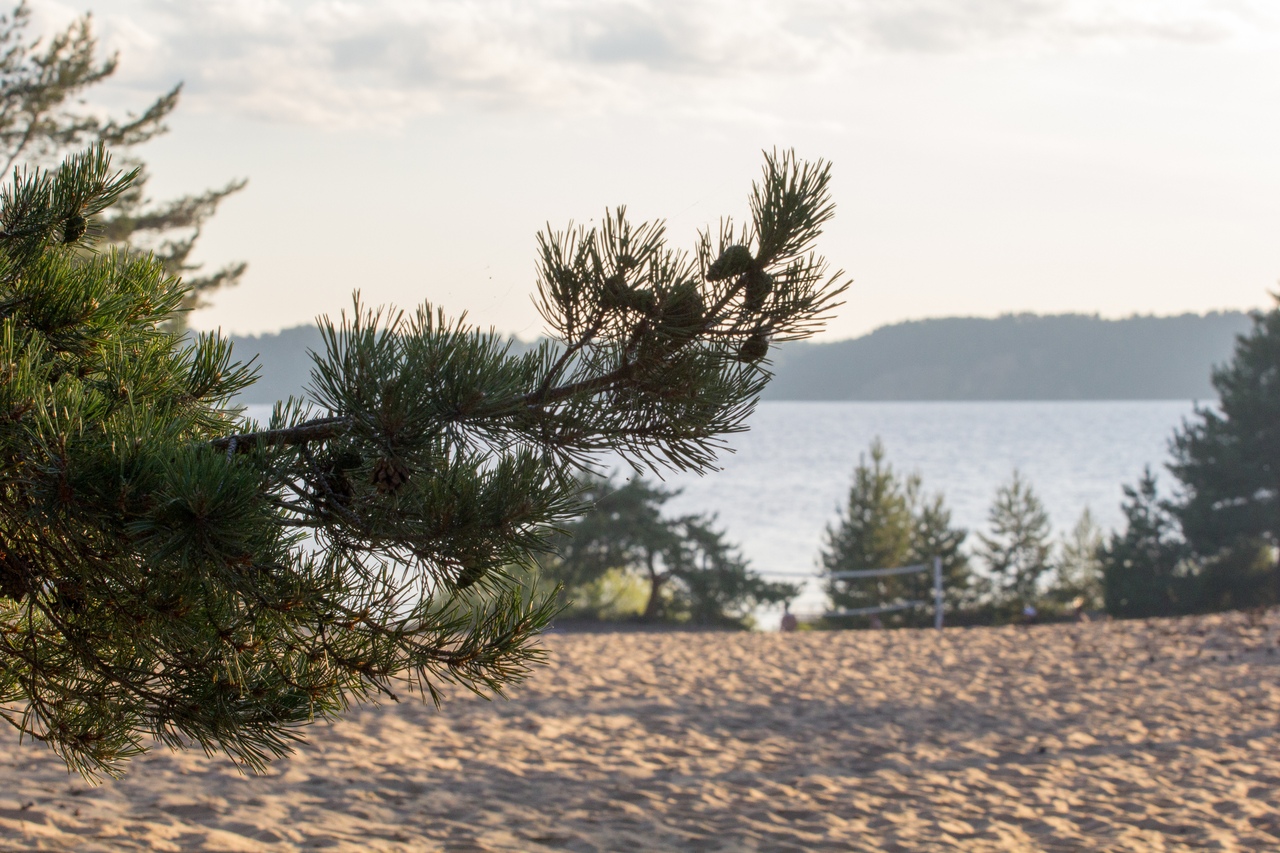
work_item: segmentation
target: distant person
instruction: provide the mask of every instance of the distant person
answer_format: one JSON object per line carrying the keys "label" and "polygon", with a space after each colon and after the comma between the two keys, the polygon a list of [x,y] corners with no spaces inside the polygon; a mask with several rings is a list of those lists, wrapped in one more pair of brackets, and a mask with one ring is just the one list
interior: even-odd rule
{"label": "distant person", "polygon": [[782,632],[795,632],[798,628],[798,619],[789,609],[789,602],[784,605],[784,613],[781,620],[780,628]]}
{"label": "distant person", "polygon": [[1073,600],[1072,605],[1075,621],[1080,622],[1087,622],[1091,621],[1089,614],[1085,611],[1086,599],[1082,596],[1078,596]]}
{"label": "distant person", "polygon": [[1030,625],[1035,624],[1038,613],[1037,609],[1031,604],[1027,604],[1023,610],[1023,623],[1026,625]]}
{"label": "distant person", "polygon": [[871,629],[880,630],[884,628],[883,622],[878,614],[874,614],[870,617],[869,624]]}

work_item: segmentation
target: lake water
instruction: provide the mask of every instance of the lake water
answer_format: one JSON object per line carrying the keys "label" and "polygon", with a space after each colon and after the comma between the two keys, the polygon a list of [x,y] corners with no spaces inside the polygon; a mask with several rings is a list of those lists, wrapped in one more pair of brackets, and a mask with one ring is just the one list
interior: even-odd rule
{"label": "lake water", "polygon": [[[1057,532],[1071,528],[1087,506],[1104,530],[1121,526],[1122,485],[1136,482],[1146,464],[1161,473],[1161,484],[1168,489],[1171,477],[1163,470],[1170,434],[1195,408],[1190,401],[1074,401],[1066,402],[764,402],[751,419],[751,430],[730,440],[735,452],[721,457],[722,470],[705,476],[666,474],[666,484],[683,492],[667,504],[672,514],[695,512],[716,514],[730,540],[738,543],[755,568],[773,578],[798,580],[813,574],[824,530],[846,498],[853,467],[877,435],[883,441],[889,462],[901,473],[919,472],[926,493],[942,492],[953,513],[953,522],[976,532],[985,528],[987,510],[997,488],[1018,468],[1046,506]],[[821,609],[822,598],[812,582],[796,609]],[[249,414],[262,418],[269,409],[253,406]]]}
{"label": "lake water", "polygon": [[1069,529],[1087,506],[1104,529],[1121,525],[1122,484],[1135,482],[1146,464],[1162,471],[1170,435],[1195,406],[1185,401],[1063,402],[769,402],[761,404],[751,423],[751,431],[732,440],[736,452],[722,457],[722,471],[702,477],[684,474],[666,477],[669,484],[684,491],[668,505],[676,512],[718,512],[722,524],[762,572],[812,572],[824,529],[846,499],[854,467],[876,436],[884,443],[888,462],[900,473],[919,472],[926,493],[942,492],[953,513],[953,522],[972,530],[983,529],[993,494],[1018,469],[1042,499],[1057,530]]}

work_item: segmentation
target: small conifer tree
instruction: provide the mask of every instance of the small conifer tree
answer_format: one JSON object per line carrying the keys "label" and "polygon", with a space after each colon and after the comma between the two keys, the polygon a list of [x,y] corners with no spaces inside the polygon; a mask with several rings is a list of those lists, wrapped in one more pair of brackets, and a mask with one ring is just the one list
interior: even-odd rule
{"label": "small conifer tree", "polygon": [[1104,601],[1108,613],[1120,616],[1146,617],[1169,615],[1194,608],[1193,580],[1180,564],[1189,556],[1189,549],[1180,535],[1176,518],[1171,514],[1169,504],[1159,499],[1155,474],[1147,467],[1136,486],[1123,486],[1125,500],[1121,506],[1127,523],[1123,532],[1112,532],[1099,551]]}
{"label": "small conifer tree", "polygon": [[567,604],[576,590],[597,580],[611,570],[620,570],[638,576],[648,589],[641,617],[649,622],[663,617],[667,587],[674,579],[673,566],[678,564],[683,542],[679,519],[665,518],[663,506],[679,493],[640,477],[634,477],[620,485],[603,478],[588,478],[582,491],[590,501],[590,510],[564,527],[562,541],[557,544],[557,556],[546,563],[544,571],[562,585]]}
{"label": "small conifer tree", "polygon": [[[912,490],[911,498],[913,525],[911,553],[909,559],[910,564],[929,564],[935,557],[941,561],[945,608],[950,611],[968,609],[976,603],[977,591],[968,557],[964,550],[964,543],[968,535],[967,529],[952,524],[952,514],[941,493],[923,496],[918,487]],[[905,585],[909,585],[903,593],[908,599],[930,601],[933,595],[933,578],[931,574],[920,574],[900,576]],[[933,616],[918,610],[914,616],[917,623],[923,624]]]}
{"label": "small conifer tree", "polygon": [[997,587],[997,595],[1006,602],[1023,606],[1033,604],[1038,597],[1040,579],[1052,569],[1051,525],[1048,514],[1036,493],[1015,469],[1009,482],[998,489],[988,514],[991,535],[979,534],[979,554],[986,563]]}
{"label": "small conifer tree", "polygon": [[683,524],[685,546],[674,572],[681,585],[681,594],[677,601],[681,616],[696,625],[717,626],[751,626],[753,609],[760,606],[788,603],[801,593],[800,585],[767,580],[751,568],[750,564],[737,547],[727,540],[725,532],[715,527],[714,518],[692,517]]}
{"label": "small conifer tree", "polygon": [[21,174],[0,196],[0,716],[83,772],[114,771],[151,741],[224,752],[254,768],[291,747],[310,722],[337,714],[351,703],[415,690],[437,700],[448,683],[489,695],[520,679],[538,656],[534,638],[554,612],[554,601],[532,594],[523,566],[547,543],[547,531],[580,514],[577,474],[599,452],[615,452],[636,465],[707,471],[727,434],[741,431],[769,374],[765,360],[772,342],[806,337],[824,318],[846,286],[811,249],[832,209],[827,164],[798,162],[791,154],[768,154],[747,225],[702,234],[692,255],[669,249],[662,223],[630,224],[620,208],[599,226],[540,235],[539,305],[557,337],[517,357],[503,340],[424,306],[413,314],[357,308],[338,323],[321,322],[326,351],[316,356],[308,398],[281,402],[267,424],[245,423],[229,400],[254,379],[218,334],[186,339],[164,325],[190,292],[155,259],[115,251],[89,252],[109,205],[128,193],[138,173],[116,174],[104,149],[96,147],[52,171]]}
{"label": "small conifer tree", "polygon": [[1051,598],[1061,605],[1078,602],[1080,607],[1091,611],[1103,605],[1103,590],[1101,554],[1104,544],[1103,533],[1094,520],[1091,510],[1086,507],[1075,525],[1062,540],[1056,565],[1052,587],[1049,591]]}
{"label": "small conifer tree", "polygon": [[[968,531],[952,525],[951,512],[941,494],[925,495],[918,473],[901,478],[887,461],[884,446],[878,437],[872,442],[868,456],[860,456],[845,504],[836,523],[828,526],[819,561],[825,572],[927,565],[938,557],[942,562],[945,605],[954,609],[972,604],[973,590],[968,558],[961,549]],[[932,571],[911,574],[859,579],[828,579],[826,590],[837,610],[934,600]],[[932,614],[920,609],[896,614],[889,618],[902,625],[932,623]]]}
{"label": "small conifer tree", "polygon": [[[912,555],[913,525],[910,491],[918,486],[912,483],[904,484],[887,460],[883,443],[877,437],[870,446],[869,455],[860,455],[845,504],[836,523],[828,526],[819,558],[820,565],[827,572],[889,568],[907,565]],[[828,579],[827,592],[837,609],[852,609],[891,603],[900,591],[895,578],[852,579]]]}

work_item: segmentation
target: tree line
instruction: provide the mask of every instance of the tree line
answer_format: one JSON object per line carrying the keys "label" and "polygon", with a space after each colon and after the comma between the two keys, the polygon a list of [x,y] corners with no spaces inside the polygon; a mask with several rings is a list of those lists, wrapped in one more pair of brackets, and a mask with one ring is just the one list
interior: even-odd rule
{"label": "tree line", "polygon": [[[988,512],[988,532],[978,534],[972,548],[965,548],[971,532],[954,524],[942,494],[925,494],[919,474],[900,475],[887,460],[883,443],[877,438],[856,466],[845,505],[826,531],[819,556],[827,594],[834,611],[934,601],[932,572],[858,579],[831,578],[831,573],[941,562],[948,625],[1009,622],[1035,612],[1040,618],[1099,609],[1102,603],[1101,566],[1097,551],[1103,537],[1087,508],[1069,534],[1055,542],[1050,518],[1037,493],[1017,470],[997,489]],[[828,618],[827,627],[878,625],[920,626],[933,623],[931,608],[908,608],[880,615]]]}
{"label": "tree line", "polygon": [[1078,314],[932,318],[891,324],[852,340],[798,343],[782,347],[774,360],[775,379],[762,395],[765,400],[1060,400],[1211,399],[1209,370],[1230,358],[1234,337],[1250,328],[1244,312],[1215,312],[1202,315],[1145,316],[1111,319]]}
{"label": "tree line", "polygon": [[[992,623],[1017,619],[1029,605],[1049,617],[1071,611],[1099,609],[1103,600],[1098,549],[1103,537],[1087,509],[1073,530],[1060,542],[1053,541],[1050,520],[1038,496],[1017,471],[997,492],[989,513],[990,534],[979,534],[972,554],[965,547],[970,531],[954,525],[942,494],[924,494],[918,474],[900,476],[887,460],[884,445],[877,439],[856,467],[847,500],[836,522],[828,527],[818,558],[829,602],[835,611],[934,600],[932,572],[855,580],[832,580],[829,573],[941,562],[946,606],[950,623]],[[563,619],[659,623],[728,628],[752,628],[758,608],[787,606],[801,594],[801,585],[771,581],[758,572],[706,514],[663,515],[663,507],[677,493],[636,475],[621,482],[593,477],[582,482],[591,510],[563,527],[553,551],[539,560],[543,579],[558,586]],[[932,611],[907,608],[876,618],[875,625],[912,626],[932,624]],[[828,619],[826,628],[873,625],[871,617]]]}

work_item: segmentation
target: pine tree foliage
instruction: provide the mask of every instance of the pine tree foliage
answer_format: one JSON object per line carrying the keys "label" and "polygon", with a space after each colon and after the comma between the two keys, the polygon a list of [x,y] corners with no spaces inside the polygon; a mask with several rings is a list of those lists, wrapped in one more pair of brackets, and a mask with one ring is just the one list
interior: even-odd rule
{"label": "pine tree foliage", "polygon": [[[861,455],[855,469],[847,500],[836,523],[828,526],[819,558],[821,566],[827,573],[844,571],[907,566],[911,558],[913,524],[908,488],[887,461],[883,443],[877,438],[871,444],[869,455]],[[844,580],[829,579],[827,592],[837,609],[848,609],[894,603],[889,599],[897,590],[892,587],[896,577]]]}
{"label": "pine tree foliage", "polygon": [[562,586],[567,604],[571,604],[575,592],[615,569],[641,577],[649,589],[641,616],[648,621],[662,618],[668,584],[673,580],[672,566],[679,563],[683,542],[680,520],[663,516],[664,505],[679,493],[640,477],[634,477],[619,485],[606,478],[588,477],[583,484],[582,493],[590,509],[579,518],[565,525],[555,549],[556,556],[544,564],[544,571]]}
{"label": "pine tree foliage", "polygon": [[[968,535],[967,529],[952,525],[952,514],[942,494],[924,496],[918,488],[912,490],[911,499],[913,527],[910,564],[929,564],[935,557],[941,560],[945,606],[948,610],[965,609],[976,603],[977,591],[968,557],[963,548]],[[901,576],[901,580],[909,587],[902,594],[909,600],[933,600],[933,574],[923,574]]]}
{"label": "pine tree foliage", "polygon": [[[90,15],[86,14],[46,39],[29,36],[31,13],[25,0],[10,13],[0,17],[0,157],[5,158],[4,174],[20,163],[53,164],[91,144],[102,143],[118,152],[129,151],[167,131],[166,121],[178,104],[181,85],[160,96],[140,114],[106,119],[83,102],[84,92],[107,81],[118,69],[118,56],[101,59]],[[185,277],[188,290],[179,306],[182,310],[198,307],[215,289],[236,284],[247,266],[236,262],[206,275],[194,275],[201,267],[190,259],[203,227],[225,198],[245,187],[244,179],[201,193],[154,205],[146,198],[147,171],[142,161],[129,157],[126,164],[139,170],[133,181],[99,222],[99,239],[111,244],[154,254],[169,275]],[[179,323],[184,314],[174,315]]]}
{"label": "pine tree foliage", "polygon": [[1099,551],[1105,608],[1113,615],[1139,617],[1169,615],[1194,609],[1194,591],[1191,579],[1182,562],[1190,555],[1168,503],[1159,499],[1156,478],[1148,467],[1136,486],[1124,486],[1125,500],[1121,506],[1127,523],[1123,532],[1113,532]]}
{"label": "pine tree foliage", "polygon": [[1280,309],[1254,314],[1252,333],[1238,337],[1232,361],[1213,372],[1213,383],[1220,396],[1216,407],[1201,408],[1173,435],[1171,470],[1182,486],[1177,500],[1158,501],[1153,477],[1148,471],[1136,487],[1125,487],[1127,530],[1112,537],[1103,552],[1106,609],[1118,615],[1139,616],[1265,606],[1280,600],[1280,341]]}
{"label": "pine tree foliage", "polygon": [[[911,507],[906,486],[886,458],[883,443],[877,438],[870,447],[870,460],[867,455],[859,456],[845,506],[836,524],[827,526],[826,541],[818,559],[827,572],[906,566],[911,556]],[[842,580],[832,580],[828,591],[837,607],[859,607],[880,602],[881,588]]]}
{"label": "pine tree foliage", "polygon": [[155,259],[117,251],[89,252],[110,204],[128,194],[139,173],[116,174],[99,146],[54,171],[21,173],[0,199],[0,715],[84,773],[113,772],[152,742],[225,752],[253,769],[290,748],[310,722],[338,714],[351,703],[419,692],[437,701],[448,684],[494,695],[523,676],[540,655],[533,641],[554,613],[554,600],[529,593],[529,555],[547,546],[548,531],[580,514],[577,477],[598,451],[614,451],[638,465],[709,471],[725,435],[741,431],[768,374],[763,359],[772,340],[804,337],[833,308],[846,285],[810,250],[831,210],[828,165],[768,154],[749,226],[702,237],[691,257],[668,249],[661,224],[630,225],[619,211],[601,228],[542,235],[540,307],[562,338],[515,357],[502,340],[425,306],[412,314],[357,308],[338,323],[322,322],[326,347],[316,358],[309,399],[283,401],[266,424],[245,423],[228,401],[254,378],[217,334],[185,339],[164,324],[191,292]]}
{"label": "pine tree foliage", "polygon": [[[901,477],[887,461],[884,445],[878,437],[855,469],[847,500],[835,524],[828,526],[819,561],[825,572],[832,572],[931,564],[935,556],[942,559],[945,604],[949,607],[964,607],[972,602],[972,578],[967,556],[962,550],[968,531],[952,525],[951,512],[941,494],[925,495],[918,474]],[[933,602],[933,572],[863,579],[828,579],[827,593],[838,610],[918,601]],[[922,612],[898,614],[892,618],[904,624],[922,624],[933,617]]]}
{"label": "pine tree foliage", "polygon": [[697,625],[713,626],[750,625],[754,608],[787,603],[797,597],[801,591],[798,585],[767,580],[753,570],[739,549],[728,541],[725,532],[715,526],[714,519],[695,518],[687,520],[683,526],[685,545],[673,570],[683,593],[678,597],[679,617]]}
{"label": "pine tree foliage", "polygon": [[648,621],[688,622],[700,625],[745,625],[755,607],[788,601],[800,594],[798,586],[764,580],[715,525],[714,519],[698,515],[664,516],[663,506],[680,493],[635,476],[620,486],[603,478],[588,478],[583,491],[591,500],[591,510],[564,528],[564,541],[556,546],[557,556],[545,564],[547,574],[562,584],[568,599],[613,571],[621,570],[643,579],[649,588],[641,617]]}
{"label": "pine tree foliage", "polygon": [[1090,510],[1087,506],[1075,525],[1063,538],[1054,569],[1054,579],[1050,594],[1060,605],[1078,601],[1085,610],[1095,610],[1103,605],[1102,565],[1100,555],[1104,542],[1103,533],[1096,523]]}
{"label": "pine tree foliage", "polygon": [[979,534],[979,555],[986,563],[998,588],[996,593],[1002,598],[1023,605],[1031,604],[1038,598],[1040,579],[1052,569],[1051,559],[1052,549],[1050,519],[1039,498],[1016,469],[1009,482],[998,489],[988,514],[991,535]]}
{"label": "pine tree foliage", "polygon": [[1237,547],[1247,551],[1280,545],[1280,294],[1276,295],[1277,308],[1255,315],[1253,332],[1238,339],[1233,361],[1213,372],[1213,383],[1220,397],[1216,408],[1199,408],[1194,421],[1185,424],[1172,441],[1174,460],[1169,468],[1181,482],[1186,497],[1174,507],[1186,539],[1197,553],[1208,558]]}

